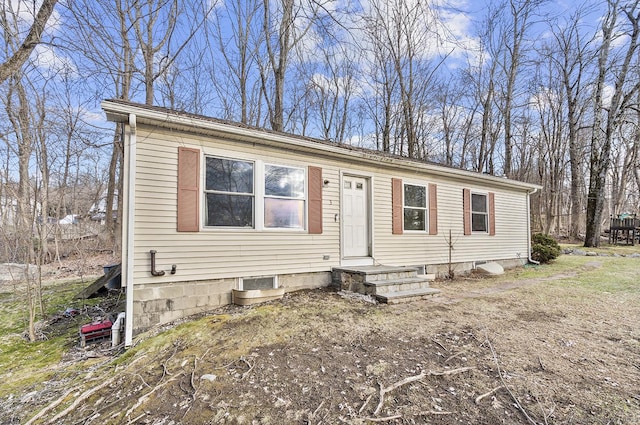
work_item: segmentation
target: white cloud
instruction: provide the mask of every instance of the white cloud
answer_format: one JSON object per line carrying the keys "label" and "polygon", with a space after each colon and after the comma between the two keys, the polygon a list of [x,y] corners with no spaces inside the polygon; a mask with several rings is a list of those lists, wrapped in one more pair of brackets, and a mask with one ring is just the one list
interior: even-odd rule
{"label": "white cloud", "polygon": [[43,44],[39,44],[35,48],[31,56],[35,65],[39,67],[40,69],[49,71],[52,74],[57,74],[61,73],[72,78],[76,78],[79,76],[77,68],[70,58],[60,54],[51,46]]}
{"label": "white cloud", "polygon": [[347,87],[348,81],[343,78],[337,78],[337,80],[331,80],[326,76],[320,73],[316,73],[310,78],[310,83],[324,93],[329,93],[333,96],[339,93],[343,93]]}
{"label": "white cloud", "polygon": [[556,105],[562,101],[557,93],[551,89],[547,87],[541,87],[538,92],[532,95],[529,99],[529,104],[531,108],[537,111],[546,111],[550,107],[555,104]]}
{"label": "white cloud", "polygon": [[81,112],[82,118],[83,116],[83,121],[91,123],[97,123],[101,125],[104,125],[105,121],[104,117],[104,113],[101,110],[93,111],[86,109],[82,109]]}
{"label": "white cloud", "polygon": [[[25,36],[34,21],[36,15],[42,3],[42,0],[33,1],[25,0],[3,0],[4,6],[17,24],[21,36]],[[54,10],[45,28],[45,34],[52,35],[58,33],[62,26],[62,18],[56,7]]]}
{"label": "white cloud", "polygon": [[[409,31],[419,58],[428,60],[448,55],[455,58],[475,57],[480,50],[480,41],[472,35],[472,28],[473,22],[471,14],[464,10],[469,7],[465,0],[449,1],[439,0],[429,3],[418,0],[368,0],[363,3],[363,20],[376,18],[376,7],[383,12],[377,17],[392,35],[399,29],[401,33]],[[408,46],[401,46],[399,50],[406,50]],[[399,22],[402,27],[398,29]],[[358,41],[366,39],[362,37]]]}
{"label": "white cloud", "polygon": [[[43,39],[44,43],[36,45],[31,55],[31,59],[34,65],[46,72],[49,71],[53,74],[64,71],[73,75],[78,74],[75,65],[67,58],[57,53],[54,48],[46,44],[46,40],[50,37],[54,36],[61,31],[63,26],[62,18],[59,12],[55,8],[45,27]],[[21,0],[4,0],[3,5],[6,11],[8,20],[7,26],[15,39],[10,42],[16,45],[21,44],[28,33],[36,15],[42,3],[42,0],[35,1]]]}
{"label": "white cloud", "polygon": [[438,12],[443,30],[445,33],[444,41],[441,47],[441,54],[450,54],[450,57],[458,59],[465,59],[476,65],[480,62],[480,58],[482,54],[482,48],[479,39],[472,34],[473,22],[472,15],[468,12],[464,10],[469,8],[467,1],[454,1],[452,5],[451,1],[447,6],[453,6],[451,7],[439,6]]}
{"label": "white cloud", "polygon": [[376,138],[375,133],[369,133],[361,136],[359,135],[353,135],[347,140],[347,144],[356,147],[364,148],[369,149],[373,149],[373,150],[377,149]]}

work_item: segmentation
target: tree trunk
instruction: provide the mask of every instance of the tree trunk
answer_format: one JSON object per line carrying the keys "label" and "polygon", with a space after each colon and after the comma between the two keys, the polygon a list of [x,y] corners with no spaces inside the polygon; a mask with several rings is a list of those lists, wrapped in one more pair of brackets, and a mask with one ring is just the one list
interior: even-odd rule
{"label": "tree trunk", "polygon": [[29,32],[23,42],[10,58],[5,62],[0,65],[0,83],[4,82],[11,76],[19,74],[24,64],[28,59],[35,47],[40,43],[42,34],[48,20],[53,13],[57,0],[43,0],[39,9],[30,28]]}
{"label": "tree trunk", "polygon": [[116,227],[116,221],[118,218],[119,213],[118,211],[114,217],[114,204],[116,193],[119,199],[122,197],[122,193],[117,192],[119,187],[118,183],[118,175],[123,173],[119,169],[120,158],[123,152],[119,149],[122,130],[122,124],[117,124],[113,141],[113,147],[110,160],[106,198],[105,225],[108,238],[107,245],[114,247],[114,252],[118,252],[115,250],[116,242],[116,235],[115,231]]}
{"label": "tree trunk", "polygon": [[[24,277],[26,288],[26,300],[28,316],[28,334],[31,342],[36,341],[35,325],[36,311],[37,306],[35,289],[30,271],[30,267],[34,261],[33,230],[32,194],[30,185],[29,172],[30,159],[33,151],[33,141],[31,133],[30,113],[27,95],[19,76],[13,76],[12,87],[15,91],[18,102],[15,111],[8,111],[18,140],[18,152],[19,178],[17,198],[17,248],[19,261],[23,263],[25,268]],[[37,201],[33,200],[35,206]]]}
{"label": "tree trunk", "polygon": [[610,164],[612,138],[618,124],[618,118],[625,106],[625,100],[634,95],[640,87],[638,82],[625,93],[626,88],[625,83],[630,65],[636,54],[640,32],[639,22],[640,15],[634,15],[639,2],[637,0],[622,11],[626,16],[631,27],[630,35],[623,61],[618,66],[615,81],[615,89],[605,113],[606,117],[603,130],[603,95],[605,84],[605,77],[612,67],[609,62],[609,54],[612,41],[618,29],[616,20],[619,6],[618,0],[609,0],[609,12],[602,25],[602,44],[598,59],[598,76],[596,83],[594,102],[594,120],[591,139],[590,181],[587,204],[587,223],[585,241],[585,247],[597,247],[600,243],[601,222],[604,209],[606,177]]}

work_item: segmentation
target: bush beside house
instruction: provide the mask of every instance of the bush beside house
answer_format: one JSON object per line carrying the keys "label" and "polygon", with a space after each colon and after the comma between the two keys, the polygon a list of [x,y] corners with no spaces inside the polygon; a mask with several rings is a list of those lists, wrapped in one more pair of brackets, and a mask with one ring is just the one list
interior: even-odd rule
{"label": "bush beside house", "polygon": [[532,258],[542,264],[548,263],[557,258],[560,254],[560,246],[557,241],[548,235],[540,233],[532,234]]}

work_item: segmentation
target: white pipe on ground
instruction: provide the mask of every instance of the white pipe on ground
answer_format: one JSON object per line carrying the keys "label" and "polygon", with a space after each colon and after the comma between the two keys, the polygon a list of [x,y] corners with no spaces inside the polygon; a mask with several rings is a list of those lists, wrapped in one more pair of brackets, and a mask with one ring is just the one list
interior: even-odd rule
{"label": "white pipe on ground", "polygon": [[118,314],[118,315],[115,321],[112,326],[111,330],[112,338],[112,348],[120,345],[121,341],[121,335],[124,330],[125,326],[125,321],[126,315],[125,311]]}

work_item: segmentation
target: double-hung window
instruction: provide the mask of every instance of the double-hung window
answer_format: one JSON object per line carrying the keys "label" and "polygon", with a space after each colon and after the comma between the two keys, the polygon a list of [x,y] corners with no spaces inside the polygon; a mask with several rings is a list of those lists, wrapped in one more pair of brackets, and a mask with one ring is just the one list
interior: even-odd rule
{"label": "double-hung window", "polygon": [[260,160],[250,161],[207,156],[206,161],[205,184],[205,227],[216,227],[270,229],[305,229],[306,195],[306,171],[302,168],[265,164]]}
{"label": "double-hung window", "polygon": [[485,194],[471,193],[471,216],[472,232],[488,232],[488,225],[489,219],[488,204],[487,195]]}
{"label": "double-hung window", "polygon": [[241,227],[250,228],[254,227],[254,207],[255,203],[254,182],[254,162],[212,157],[206,157],[205,191],[205,226],[224,227]]}
{"label": "double-hung window", "polygon": [[404,222],[404,230],[409,231],[427,231],[427,194],[426,187],[418,185],[404,184],[403,208]]}
{"label": "double-hung window", "polygon": [[305,225],[304,221],[305,213],[305,169],[273,165],[265,165],[264,170],[264,228],[304,229]]}

